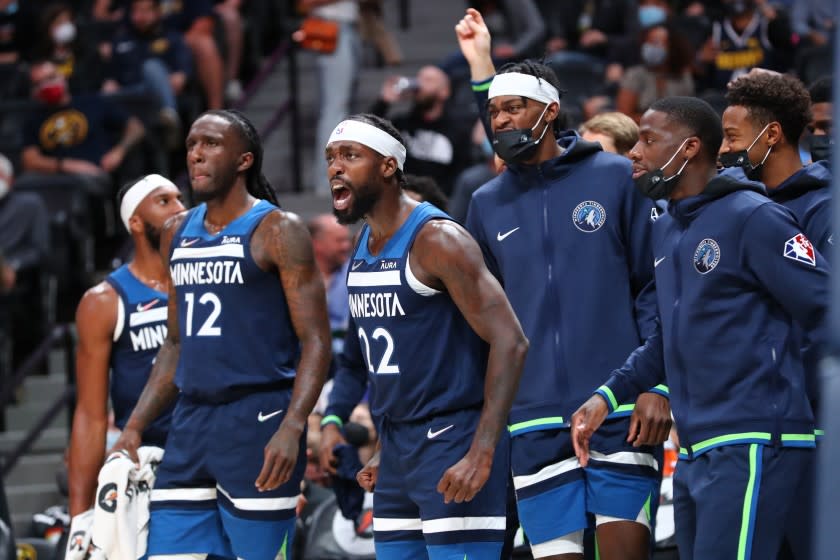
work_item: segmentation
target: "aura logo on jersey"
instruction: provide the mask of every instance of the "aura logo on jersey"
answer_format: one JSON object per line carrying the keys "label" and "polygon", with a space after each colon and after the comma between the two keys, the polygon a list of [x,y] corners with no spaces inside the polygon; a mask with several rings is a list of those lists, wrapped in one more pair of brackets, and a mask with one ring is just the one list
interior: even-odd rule
{"label": "aura logo on jersey", "polygon": [[693,263],[696,270],[701,274],[706,274],[710,272],[716,267],[720,260],[721,253],[719,245],[715,240],[707,238],[701,241],[695,251],[693,257]]}
{"label": "aura logo on jersey", "polygon": [[589,200],[580,203],[573,211],[572,219],[575,226],[581,231],[587,233],[595,232],[603,226],[606,220],[606,212],[603,206],[597,202]]}

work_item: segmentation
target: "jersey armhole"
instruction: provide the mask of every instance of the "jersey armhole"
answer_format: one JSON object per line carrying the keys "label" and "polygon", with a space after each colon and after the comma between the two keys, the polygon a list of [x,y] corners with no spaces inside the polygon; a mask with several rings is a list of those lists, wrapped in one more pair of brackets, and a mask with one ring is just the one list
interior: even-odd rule
{"label": "jersey armhole", "polygon": [[410,261],[410,250],[406,258],[405,274],[408,285],[419,295],[426,297],[434,296],[441,293],[441,292],[424,284],[418,280],[411,270]]}
{"label": "jersey armhole", "polygon": [[123,303],[123,298],[117,294],[117,316],[116,323],[113,336],[113,342],[115,343],[120,339],[121,335],[124,328],[125,318],[125,311]]}

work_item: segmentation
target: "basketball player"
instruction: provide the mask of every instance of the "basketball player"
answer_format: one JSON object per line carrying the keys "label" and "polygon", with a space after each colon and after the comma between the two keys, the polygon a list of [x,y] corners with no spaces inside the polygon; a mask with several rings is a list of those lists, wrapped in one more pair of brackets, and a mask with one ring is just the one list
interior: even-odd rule
{"label": "basketball player", "polygon": [[[77,393],[69,455],[69,511],[73,518],[89,510],[94,504],[98,473],[104,459],[108,418],[108,401],[110,396],[117,427],[123,428],[148,379],[154,358],[166,335],[167,307],[169,280],[159,254],[161,229],[168,218],[184,211],[179,190],[171,181],[159,175],[149,175],[122,188],[118,196],[121,217],[134,242],[134,257],[84,294],[77,308],[76,321],[79,340],[77,350]],[[142,433],[142,444],[164,446],[172,411],[168,409]]]}
{"label": "basketball player", "polygon": [[500,286],[486,267],[478,245],[460,225],[430,203],[419,203],[402,192],[405,143],[391,123],[372,115],[357,115],[337,125],[325,149],[335,213],[341,223],[367,221],[351,261],[347,282],[351,314],[350,331],[358,335],[344,355],[357,358],[336,375],[371,379],[371,413],[379,427],[381,451],[357,477],[365,489],[374,491],[374,536],[379,560],[498,558],[504,536],[509,441],[504,427],[529,344]]}
{"label": "basketball player", "polygon": [[307,229],[297,216],[279,210],[271,187],[261,173],[262,145],[253,124],[236,111],[209,111],[194,121],[186,140],[188,172],[198,206],[167,223],[160,243],[171,282],[168,334],[140,400],[115,447],[134,453],[142,432],[179,394],[163,459],[151,498],[151,517],[148,548],[150,558],[204,558],[208,555],[264,560],[287,557],[291,550],[297,500],[305,464],[305,425],[323,385],[331,353],[323,282],[316,266]]}

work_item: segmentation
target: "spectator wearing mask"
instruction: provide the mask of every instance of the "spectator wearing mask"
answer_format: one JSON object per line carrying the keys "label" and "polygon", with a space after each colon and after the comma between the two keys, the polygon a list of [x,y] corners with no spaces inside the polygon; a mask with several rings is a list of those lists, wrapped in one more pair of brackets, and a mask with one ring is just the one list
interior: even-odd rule
{"label": "spectator wearing mask", "polygon": [[831,152],[833,141],[831,133],[833,116],[832,95],[832,76],[825,76],[814,82],[809,88],[811,104],[811,120],[808,126],[810,133],[810,150],[811,160],[815,162],[825,160],[830,166]]}
{"label": "spectator wearing mask", "polygon": [[625,114],[618,112],[609,112],[596,115],[581,125],[579,131],[582,139],[587,141],[600,143],[604,151],[618,154],[627,157],[629,152],[639,139],[639,129],[637,123]]}
{"label": "spectator wearing mask", "polygon": [[104,87],[107,92],[122,91],[128,93],[146,94],[154,97],[160,107],[160,120],[171,129],[180,129],[176,97],[184,90],[191,68],[191,55],[180,33],[166,29],[163,24],[160,0],[131,0],[128,27],[114,39],[112,51],[111,77]]}
{"label": "spectator wearing mask", "polygon": [[391,120],[406,142],[407,150],[406,168],[417,174],[432,177],[446,193],[452,193],[454,178],[470,164],[470,144],[471,122],[460,120],[448,111],[447,103],[451,95],[449,77],[437,66],[425,66],[420,69],[413,80],[399,77],[391,77],[385,81],[378,101],[370,112],[384,117],[391,104],[411,95],[413,103],[411,109],[406,113],[393,116]]}
{"label": "spectator wearing mask", "polygon": [[[129,116],[101,95],[71,95],[66,80],[51,61],[33,64],[30,71],[32,97],[41,103],[32,112],[24,129],[24,145],[22,153],[23,170],[43,174],[71,174],[91,179],[100,184],[110,184],[107,174],[117,170],[123,162],[128,152],[144,136],[144,127],[137,118]],[[120,132],[119,140],[115,145],[109,140],[108,129]]]}
{"label": "spectator wearing mask", "polygon": [[77,94],[97,92],[104,81],[104,63],[95,45],[80,34],[75,19],[74,11],[70,4],[58,2],[48,4],[39,15],[38,28],[31,58],[35,60],[49,60],[55,64],[59,72],[65,77],[72,92]]}
{"label": "spectator wearing mask", "polygon": [[679,35],[672,26],[662,23],[643,30],[640,52],[642,63],[628,68],[623,77],[616,101],[616,109],[632,118],[637,122],[650,105],[658,99],[669,96],[690,96],[694,94],[694,84],[690,69],[693,57],[689,46]]}

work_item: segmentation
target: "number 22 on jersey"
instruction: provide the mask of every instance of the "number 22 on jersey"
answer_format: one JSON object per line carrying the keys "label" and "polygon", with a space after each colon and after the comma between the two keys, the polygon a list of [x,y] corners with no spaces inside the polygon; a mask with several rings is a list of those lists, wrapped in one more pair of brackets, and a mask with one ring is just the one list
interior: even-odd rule
{"label": "number 22 on jersey", "polygon": [[[392,375],[400,373],[398,365],[390,363],[394,349],[394,342],[390,333],[382,327],[378,327],[373,332],[371,337],[373,341],[384,341],[384,350],[375,369],[371,357],[371,344],[369,339],[363,328],[359,328],[358,333],[360,341],[364,347],[369,372],[379,375]],[[382,346],[382,343],[377,343],[374,349]]]}

